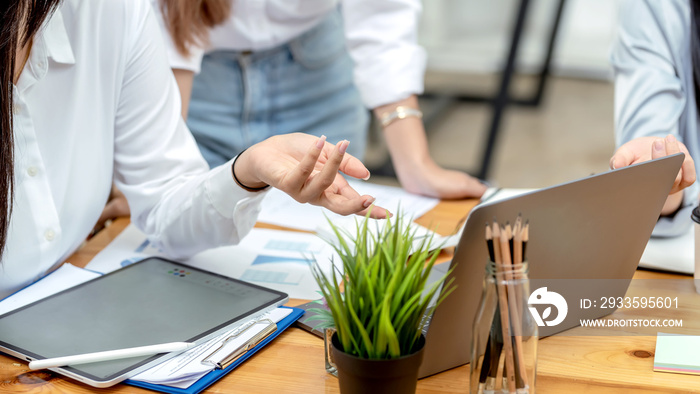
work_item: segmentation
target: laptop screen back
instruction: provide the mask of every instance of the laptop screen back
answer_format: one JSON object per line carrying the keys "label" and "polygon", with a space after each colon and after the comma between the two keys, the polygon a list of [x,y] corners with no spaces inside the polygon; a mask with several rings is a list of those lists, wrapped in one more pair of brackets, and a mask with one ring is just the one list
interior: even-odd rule
{"label": "laptop screen back", "polygon": [[[660,159],[595,175],[579,180],[535,191],[512,198],[475,207],[470,214],[452,262],[457,289],[439,305],[430,323],[420,377],[426,376],[470,362],[473,320],[480,302],[488,253],[484,238],[484,224],[496,219],[500,222],[513,221],[519,213],[530,222],[530,240],[527,247],[530,280],[535,281],[557,279],[551,283],[566,283],[561,279],[618,279],[614,281],[601,281],[601,288],[585,289],[588,297],[595,297],[597,292],[606,295],[624,295],[683,160],[682,153]],[[540,337],[551,335],[579,324],[578,317],[593,318],[601,316],[577,316],[573,313],[557,327],[540,327]],[[549,289],[561,293],[566,298],[573,299],[581,289]]]}

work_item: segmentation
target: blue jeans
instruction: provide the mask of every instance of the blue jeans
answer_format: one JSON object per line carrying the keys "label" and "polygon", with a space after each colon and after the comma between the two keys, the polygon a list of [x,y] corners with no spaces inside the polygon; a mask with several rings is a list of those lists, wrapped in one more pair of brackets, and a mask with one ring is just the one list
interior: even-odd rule
{"label": "blue jeans", "polygon": [[207,54],[203,59],[201,73],[195,76],[187,123],[205,158],[212,167],[223,164],[244,149],[273,135],[296,132],[303,132],[319,136],[326,135],[329,142],[336,143],[344,138],[350,141],[348,152],[362,159],[365,149],[369,115],[353,82],[353,63],[346,50],[340,11],[333,11],[317,26],[288,43],[269,50],[255,52],[217,51]]}

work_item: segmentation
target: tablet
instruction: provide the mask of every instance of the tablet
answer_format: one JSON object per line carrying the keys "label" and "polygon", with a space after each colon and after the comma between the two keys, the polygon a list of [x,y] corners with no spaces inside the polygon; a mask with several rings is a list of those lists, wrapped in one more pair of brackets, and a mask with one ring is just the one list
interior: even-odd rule
{"label": "tablet", "polygon": [[[144,260],[0,316],[0,350],[27,361],[55,357],[181,341],[201,343],[254,316],[284,304],[289,299],[284,293],[205,271],[180,263],[153,257]],[[175,354],[161,354],[55,368],[51,370],[96,387],[108,387],[166,360]]]}

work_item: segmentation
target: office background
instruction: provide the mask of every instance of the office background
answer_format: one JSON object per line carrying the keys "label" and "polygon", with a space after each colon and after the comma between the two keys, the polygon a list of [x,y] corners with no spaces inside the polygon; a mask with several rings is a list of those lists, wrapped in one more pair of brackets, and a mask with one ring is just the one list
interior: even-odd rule
{"label": "office background", "polygon": [[[615,34],[620,0],[565,0],[551,64],[551,71],[541,103],[537,107],[508,106],[504,112],[487,180],[501,187],[544,187],[607,170],[609,158],[614,151],[613,94],[612,74],[608,60],[610,48]],[[493,96],[498,89],[511,40],[512,32],[521,0],[425,0],[419,38],[428,53],[428,69],[426,75],[426,93],[439,97],[464,94]],[[433,99],[420,102],[425,113],[441,110],[427,126],[431,152],[438,164],[474,173],[478,168],[491,118],[492,108],[488,103],[453,102],[445,107],[444,100]],[[550,32],[560,0],[531,0],[519,46],[516,75],[511,84],[511,96],[528,96],[534,87],[546,52]],[[366,160],[370,167],[378,167],[388,157],[380,139],[374,131]],[[376,177],[377,182],[392,184],[392,179]]]}

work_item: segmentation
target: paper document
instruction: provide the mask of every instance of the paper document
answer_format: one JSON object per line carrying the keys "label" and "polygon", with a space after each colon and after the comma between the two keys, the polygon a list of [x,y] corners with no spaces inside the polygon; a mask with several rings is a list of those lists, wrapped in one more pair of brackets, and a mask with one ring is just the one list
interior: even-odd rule
{"label": "paper document", "polygon": [[49,296],[100,276],[100,274],[95,272],[76,267],[69,263],[65,263],[61,267],[29,286],[9,296],[0,302],[0,315],[29,304]]}
{"label": "paper document", "polygon": [[148,257],[157,256],[166,258],[166,254],[154,246],[148,239],[145,234],[138,229],[133,224],[129,224],[124,230],[92,259],[86,266],[87,269],[103,273],[108,273],[120,268],[124,267]]}
{"label": "paper document", "polygon": [[[308,204],[301,204],[285,193],[277,189],[272,189],[265,197],[262,203],[262,209],[257,221],[291,228],[312,231],[326,223],[329,219],[333,221],[344,216],[335,214],[324,208]],[[399,206],[403,213],[416,219],[432,209],[438,204],[439,200],[409,193],[398,187],[379,185],[363,181],[349,180],[349,184],[362,195],[367,194],[376,198],[376,205],[386,208],[393,213],[397,213]]]}
{"label": "paper document", "polygon": [[[411,251],[417,250],[423,242],[429,242],[428,247],[431,250],[456,246],[461,236],[461,231],[453,236],[442,236],[414,222],[410,222],[410,230],[414,235],[414,239]],[[362,217],[352,216],[347,217],[342,217],[334,220],[333,224],[344,238],[347,243],[351,245],[355,234],[357,226],[362,226],[365,220],[369,220],[368,227],[369,233],[375,237],[383,232],[388,221],[383,220],[367,219]],[[323,239],[337,244],[337,237],[329,223],[326,223],[315,229],[317,234]]]}
{"label": "paper document", "polygon": [[[195,267],[287,293],[290,298],[311,299],[319,298],[318,287],[311,273],[310,265],[315,258],[324,272],[330,273],[333,266],[331,260],[335,254],[331,246],[314,234],[255,228],[237,245],[223,247],[207,250],[183,262]],[[149,245],[146,236],[133,225],[128,225],[125,230],[88,264],[87,268],[100,272],[107,273],[149,256],[164,256],[163,253]]]}
{"label": "paper document", "polygon": [[640,266],[648,268],[670,271],[688,274],[693,274],[694,270],[694,233],[693,226],[688,226],[688,230],[681,236],[665,238],[651,238],[648,242],[640,261]]}
{"label": "paper document", "polygon": [[215,368],[211,363],[202,363],[203,360],[219,347],[221,343],[231,336],[236,338],[226,343],[226,348],[217,352],[215,362],[220,361],[227,356],[226,350],[234,350],[244,345],[266,326],[257,322],[268,319],[276,323],[282,320],[293,311],[288,308],[277,308],[250,321],[246,322],[203,344],[191,349],[133,377],[132,380],[136,380],[149,383],[166,385],[185,389]]}
{"label": "paper document", "polygon": [[482,197],[479,204],[491,203],[507,199],[514,197],[537,190],[538,189],[520,188],[492,188],[487,189],[487,190]]}

